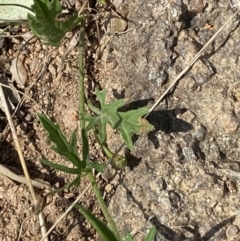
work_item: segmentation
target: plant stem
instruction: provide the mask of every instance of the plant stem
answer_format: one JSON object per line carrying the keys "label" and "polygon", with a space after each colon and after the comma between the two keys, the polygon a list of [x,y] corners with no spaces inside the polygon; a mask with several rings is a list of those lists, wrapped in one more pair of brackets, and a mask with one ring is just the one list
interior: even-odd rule
{"label": "plant stem", "polygon": [[85,19],[83,16],[80,23],[81,25],[80,31],[79,56],[79,107],[80,125],[80,132],[81,134],[81,130],[85,128],[85,122],[81,117],[84,113],[85,112],[84,103],[85,100],[84,95],[84,49],[85,43],[84,39],[85,35]]}
{"label": "plant stem", "polygon": [[[84,84],[84,50],[85,42],[84,44],[85,28],[85,18],[83,17],[81,21],[80,37],[79,52],[79,106],[80,126],[80,132],[81,134],[81,130],[85,128],[85,122],[81,117],[84,113],[85,112],[85,108],[84,103],[85,105]],[[119,241],[121,240],[120,234],[117,230],[115,223],[112,218],[108,211],[107,207],[103,199],[97,184],[95,180],[95,178],[92,172],[91,171],[87,173],[92,186],[95,195],[102,211],[105,217],[108,224],[115,235]]]}
{"label": "plant stem", "polygon": [[119,241],[121,240],[121,238],[114,221],[111,216],[105,203],[103,199],[97,184],[95,180],[95,178],[92,172],[88,172],[88,176],[91,182],[92,187],[95,195],[102,211],[105,217],[108,224],[115,235]]}

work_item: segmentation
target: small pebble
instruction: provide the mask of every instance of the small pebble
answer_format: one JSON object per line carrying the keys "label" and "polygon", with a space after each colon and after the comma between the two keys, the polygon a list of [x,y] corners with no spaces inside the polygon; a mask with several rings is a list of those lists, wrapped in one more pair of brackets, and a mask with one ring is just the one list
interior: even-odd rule
{"label": "small pebble", "polygon": [[21,122],[20,127],[22,131],[22,134],[26,134],[28,129],[27,123],[22,123]]}
{"label": "small pebble", "polygon": [[229,237],[236,235],[239,231],[239,229],[237,225],[231,225],[231,227],[230,225],[226,231],[226,235]]}
{"label": "small pebble", "polygon": [[108,194],[112,189],[112,185],[111,184],[108,184],[105,186],[105,190]]}
{"label": "small pebble", "polygon": [[226,120],[224,127],[225,132],[227,135],[231,135],[235,134],[238,128],[238,121],[233,119],[234,118],[230,118]]}
{"label": "small pebble", "polygon": [[24,119],[25,119],[26,122],[30,122],[32,119],[31,115],[29,114],[27,114]]}
{"label": "small pebble", "polygon": [[203,10],[205,6],[204,2],[202,1],[204,0],[190,0],[188,5],[188,9],[190,12],[197,13],[201,13]]}

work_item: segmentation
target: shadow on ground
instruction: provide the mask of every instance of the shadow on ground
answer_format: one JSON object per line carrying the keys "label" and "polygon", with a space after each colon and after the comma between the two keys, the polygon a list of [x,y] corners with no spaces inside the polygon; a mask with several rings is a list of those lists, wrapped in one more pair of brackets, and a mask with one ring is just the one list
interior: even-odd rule
{"label": "shadow on ground", "polygon": [[193,238],[188,238],[184,235],[183,234],[179,234],[174,231],[165,225],[164,225],[161,223],[156,219],[155,218],[151,220],[156,227],[159,234],[160,234],[165,237],[165,239],[173,241],[177,240],[178,241],[190,240],[197,241],[207,241],[214,237],[214,235],[218,232],[223,228],[229,224],[230,224],[235,220],[235,216],[233,216],[229,218],[224,220],[210,229],[202,238],[199,232],[199,228],[200,228],[196,222],[193,227],[181,227],[184,229],[193,234]]}

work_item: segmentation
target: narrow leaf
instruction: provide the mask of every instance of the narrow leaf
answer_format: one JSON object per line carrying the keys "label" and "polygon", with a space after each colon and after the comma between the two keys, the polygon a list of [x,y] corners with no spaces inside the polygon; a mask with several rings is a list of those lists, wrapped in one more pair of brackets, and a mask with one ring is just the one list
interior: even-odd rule
{"label": "narrow leaf", "polygon": [[108,227],[107,225],[102,222],[102,221],[98,219],[89,211],[79,204],[75,204],[75,206],[84,216],[91,224],[96,230],[99,234],[102,239],[102,240],[107,241],[121,241],[117,239],[114,234]]}
{"label": "narrow leaf", "polygon": [[49,119],[45,116],[40,114],[38,114],[38,116],[43,126],[48,133],[49,134],[48,138],[56,145],[51,148],[55,151],[55,152],[63,156],[68,160],[72,162],[75,166],[83,169],[85,167],[85,163],[79,159],[79,158],[75,153],[74,149],[71,144],[69,144],[62,132],[58,124],[56,124]]}
{"label": "narrow leaf", "polygon": [[151,228],[148,233],[146,237],[145,237],[143,241],[153,241],[156,234],[156,227],[154,226],[152,227]]}
{"label": "narrow leaf", "polygon": [[41,159],[40,161],[44,164],[53,168],[54,169],[67,173],[74,174],[80,174],[81,172],[81,170],[77,168],[70,168],[54,163],[49,161],[45,159]]}
{"label": "narrow leaf", "polygon": [[82,129],[82,142],[83,148],[82,153],[83,151],[83,161],[86,162],[89,160],[89,147],[88,140],[87,138],[85,129]]}
{"label": "narrow leaf", "polygon": [[100,110],[96,107],[88,100],[86,100],[88,108],[93,112],[98,115],[99,113],[100,115]]}
{"label": "narrow leaf", "polygon": [[98,122],[98,117],[96,117],[84,115],[82,118],[83,119],[88,122],[88,124],[86,128],[84,129],[87,131],[91,130],[95,124],[96,125]]}
{"label": "narrow leaf", "polygon": [[70,144],[72,147],[74,154],[77,155],[77,139],[76,130],[74,130],[71,137]]}
{"label": "narrow leaf", "polygon": [[99,132],[99,137],[100,143],[105,143],[106,139],[106,124],[107,124],[104,119],[103,117],[99,123],[98,122]]}

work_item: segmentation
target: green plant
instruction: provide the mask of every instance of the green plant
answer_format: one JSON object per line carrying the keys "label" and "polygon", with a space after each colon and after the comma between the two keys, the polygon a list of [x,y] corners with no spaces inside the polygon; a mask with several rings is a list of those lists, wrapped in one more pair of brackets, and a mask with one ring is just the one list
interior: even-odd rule
{"label": "green plant", "polygon": [[53,0],[50,3],[49,0],[34,0],[34,4],[31,6],[35,14],[36,15],[28,14],[28,20],[32,30],[36,36],[40,38],[45,44],[57,46],[61,45],[61,40],[64,36],[67,31],[69,31],[78,25],[81,20],[76,13],[65,20],[57,20],[58,15],[62,13],[62,8],[60,4],[59,0]]}
{"label": "green plant", "polygon": [[[133,240],[130,234],[126,234],[122,239],[117,229],[116,225],[109,213],[93,174],[93,169],[102,172],[106,166],[95,161],[90,160],[90,153],[88,139],[90,131],[93,131],[97,141],[100,145],[107,156],[115,162],[116,167],[123,168],[126,164],[126,158],[114,155],[108,148],[106,144],[107,137],[106,128],[107,124],[120,133],[125,144],[131,149],[133,148],[132,135],[134,133],[139,135],[153,130],[153,128],[147,121],[143,121],[142,116],[148,112],[148,108],[145,107],[124,112],[117,111],[126,104],[123,99],[115,101],[111,103],[105,103],[106,94],[106,90],[96,90],[96,96],[100,104],[100,108],[93,106],[84,96],[84,85],[83,81],[84,77],[84,67],[83,63],[85,24],[85,17],[78,17],[77,14],[64,21],[58,21],[57,16],[62,10],[59,0],[54,0],[50,2],[47,0],[34,0],[34,4],[32,7],[35,13],[35,16],[29,14],[28,19],[33,32],[46,44],[57,46],[61,43],[61,40],[65,33],[73,28],[79,23],[81,23],[80,35],[79,58],[79,113],[81,129],[82,153],[80,158],[77,150],[77,134],[74,130],[69,141],[62,132],[59,126],[42,114],[37,114],[44,128],[48,133],[49,140],[54,143],[51,149],[63,157],[68,161],[71,162],[74,167],[63,166],[48,160],[42,158],[41,162],[55,169],[75,176],[72,181],[60,189],[53,191],[49,195],[65,188],[69,188],[73,185],[79,185],[83,175],[87,175],[90,181],[97,200],[106,219],[107,224],[103,223],[79,203],[75,206],[87,219],[92,224],[103,240],[116,241],[124,240],[129,241]],[[144,241],[151,241],[157,230],[153,227],[149,232]],[[86,105],[95,115],[87,115],[85,109]]]}
{"label": "green plant", "polygon": [[[88,137],[86,134],[86,129],[88,130],[92,129],[97,122],[98,121],[94,122],[95,119],[99,120],[99,116],[91,118],[87,118],[87,115],[84,115],[86,120],[89,120],[88,128],[83,128],[81,132],[82,146],[82,156],[81,160],[77,154],[77,142],[76,131],[73,131],[70,141],[69,142],[61,131],[59,125],[54,123],[45,116],[40,114],[37,114],[43,126],[48,133],[48,137],[55,145],[51,147],[55,152],[62,156],[73,164],[75,168],[71,168],[64,166],[60,165],[45,159],[42,159],[41,162],[57,170],[72,174],[77,176],[68,184],[65,187],[58,190],[59,191],[66,188],[69,188],[73,185],[79,185],[81,178],[84,174],[87,174],[92,185],[92,187],[97,198],[98,202],[110,228],[110,229],[93,215],[83,207],[79,203],[76,207],[88,220],[95,228],[99,233],[103,240],[116,240],[120,241],[121,239],[120,235],[117,230],[114,222],[111,217],[103,200],[101,194],[99,190],[92,172],[93,168],[99,172],[103,172],[106,165],[91,161],[89,158],[89,153]],[[103,148],[103,149],[112,159],[113,155],[103,143],[105,143],[106,135],[106,124],[102,131],[103,131],[105,138],[99,143]],[[132,130],[126,127],[127,135],[131,136]],[[125,164],[126,160],[123,156],[122,158],[118,156],[119,161],[119,157]],[[127,235],[124,240],[129,241],[129,235]],[[135,115],[138,116],[139,115],[138,110],[135,110],[137,114]],[[149,233],[151,234],[155,229],[152,229]],[[125,121],[121,118],[118,122]],[[116,166],[120,166],[119,162]],[[97,137],[98,135],[96,132],[95,134]],[[148,235],[147,237],[153,237]],[[153,240],[148,238],[147,240]],[[100,138],[97,138],[98,141]],[[146,125],[145,123],[142,125]],[[133,114],[134,117],[134,111]]]}
{"label": "green plant", "polygon": [[96,115],[91,116],[84,114],[80,117],[89,123],[86,128],[86,132],[92,129],[96,125],[98,126],[99,140],[101,144],[104,144],[106,140],[106,125],[109,124],[112,128],[120,133],[126,145],[131,149],[133,148],[132,137],[132,133],[139,134],[143,134],[145,131],[148,132],[153,130],[153,126],[146,122],[141,121],[142,116],[148,112],[148,108],[144,107],[134,110],[123,112],[117,110],[125,105],[124,99],[120,99],[108,104],[105,103],[106,94],[106,90],[100,91],[97,88],[96,92],[96,96],[100,103],[100,109],[95,107],[89,103],[88,104],[89,109]]}

